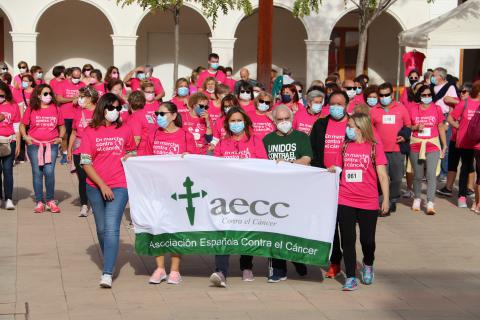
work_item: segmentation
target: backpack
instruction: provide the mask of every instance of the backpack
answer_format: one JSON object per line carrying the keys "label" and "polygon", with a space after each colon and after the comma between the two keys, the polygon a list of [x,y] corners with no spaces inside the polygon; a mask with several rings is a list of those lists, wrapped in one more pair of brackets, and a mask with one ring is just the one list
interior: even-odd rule
{"label": "backpack", "polygon": [[[466,136],[470,142],[471,142],[476,145],[476,144],[480,143],[480,105],[475,112],[474,116],[472,118],[469,123],[467,130]],[[468,99],[465,103],[467,104]]]}

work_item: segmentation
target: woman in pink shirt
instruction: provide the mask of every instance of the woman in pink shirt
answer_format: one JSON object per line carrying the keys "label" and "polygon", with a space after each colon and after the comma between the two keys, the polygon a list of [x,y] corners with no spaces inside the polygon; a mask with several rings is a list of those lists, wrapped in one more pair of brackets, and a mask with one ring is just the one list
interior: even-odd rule
{"label": "woman in pink shirt", "polygon": [[76,109],[72,127],[72,133],[69,140],[67,158],[68,162],[71,163],[72,159],[76,170],[78,181],[79,181],[78,188],[81,204],[81,208],[79,217],[88,217],[88,200],[86,192],[86,179],[87,177],[85,172],[80,164],[80,147],[84,131],[89,125],[92,120],[96,104],[99,98],[99,95],[95,88],[91,86],[81,87],[79,91],[78,104],[81,109]]}
{"label": "woman in pink shirt", "polygon": [[82,68],[81,72],[82,74],[82,80],[81,80],[85,85],[89,85],[91,82],[91,73],[94,69],[94,68],[92,64],[85,64]]}
{"label": "woman in pink shirt", "polygon": [[273,104],[273,97],[269,93],[265,92],[260,92],[258,96],[254,101],[255,111],[248,113],[253,125],[253,132],[258,138],[262,139],[268,134],[276,130],[276,126],[272,120],[271,112]]}
{"label": "woman in pink shirt", "polygon": [[180,78],[176,81],[175,86],[175,92],[174,96],[171,100],[171,102],[175,104],[177,107],[178,112],[181,113],[188,112],[188,103],[189,93],[190,95],[188,81],[186,78]]}
{"label": "woman in pink shirt", "polygon": [[211,100],[217,99],[216,98],[215,93],[217,84],[218,84],[216,79],[213,77],[207,77],[203,83],[202,87],[203,91],[202,92]]}
{"label": "woman in pink shirt", "polygon": [[[106,89],[108,90],[105,92],[110,92],[118,96],[121,100],[122,101],[122,105],[125,105],[127,98],[125,87],[125,86],[122,80],[116,79],[112,79],[107,85]],[[122,112],[124,111],[128,111],[128,109],[126,110],[122,110]]]}
{"label": "woman in pink shirt", "polygon": [[253,87],[252,84],[247,81],[241,80],[237,83],[239,83],[238,95],[237,96],[240,106],[242,107],[247,114],[252,112],[255,111],[255,107],[253,103],[254,97]]}
{"label": "woman in pink shirt", "polygon": [[447,149],[444,121],[444,116],[440,106],[433,103],[432,92],[429,86],[424,85],[417,91],[417,96],[421,102],[410,108],[410,114],[412,125],[412,135],[410,143],[410,157],[414,175],[413,189],[415,196],[411,210],[417,211],[421,211],[421,186],[424,175],[426,175],[427,181],[427,214],[431,215],[435,214],[434,203],[436,188],[438,161],[442,158]]}
{"label": "woman in pink shirt", "polygon": [[19,155],[20,151],[20,132],[15,132],[14,125],[15,123],[19,123],[21,118],[18,105],[13,100],[12,93],[8,85],[0,81],[0,140],[1,144],[0,165],[1,170],[0,175],[0,197],[4,204],[5,209],[14,211],[15,207],[12,200],[13,198],[13,187],[14,183],[13,174],[13,164],[15,157]]}
{"label": "woman in pink shirt", "polygon": [[188,106],[189,111],[182,114],[183,128],[194,136],[195,142],[200,154],[206,154],[208,145],[212,140],[213,137],[212,132],[213,123],[210,119],[208,104],[209,100],[207,96],[201,92],[197,92],[189,97]]}
{"label": "woman in pink shirt", "polygon": [[[36,87],[30,101],[30,106],[25,112],[20,127],[20,132],[27,145],[27,151],[31,163],[36,206],[33,211],[36,213],[42,213],[46,210],[43,201],[43,184],[45,177],[46,195],[46,208],[53,213],[59,213],[60,209],[54,199],[55,183],[55,164],[58,152],[59,145],[66,133],[63,117],[58,107],[53,91],[49,85],[43,84]],[[26,127],[29,126],[28,133]]]}
{"label": "woman in pink shirt", "polygon": [[[348,121],[346,132],[346,140],[337,156],[336,165],[342,169],[339,189],[337,218],[339,223],[343,255],[346,271],[346,281],[343,287],[343,291],[352,291],[358,289],[358,282],[356,278],[356,227],[357,221],[360,229],[360,240],[364,257],[361,273],[363,283],[367,285],[373,283],[374,277],[373,262],[374,262],[376,226],[379,208],[379,201],[377,179],[378,178],[383,195],[381,211],[386,214],[389,210],[389,193],[388,176],[386,170],[387,160],[381,143],[376,141],[369,116],[364,114],[353,114]],[[335,171],[335,167],[331,166],[328,171]]]}
{"label": "woman in pink shirt", "polygon": [[34,88],[37,86],[35,80],[32,75],[28,74],[22,76],[21,81],[21,89],[14,89],[13,93],[16,103],[20,106],[20,110],[22,115],[29,106],[31,96],[34,92]]}
{"label": "woman in pink shirt", "polygon": [[60,91],[60,86],[61,86],[65,79],[65,66],[61,65],[58,65],[53,68],[52,73],[53,77],[55,78],[51,79],[49,83],[51,87],[55,94]]}
{"label": "woman in pink shirt", "polygon": [[29,68],[27,62],[23,61],[20,61],[17,65],[17,66],[19,70],[19,74],[15,76],[13,81],[13,85],[15,89],[21,89],[22,87],[22,76],[29,73]]}
{"label": "woman in pink shirt", "polygon": [[231,67],[226,67],[225,70],[226,77],[225,82],[224,84],[228,86],[230,90],[230,92],[234,92],[236,82],[237,81],[232,78],[233,70]]}
{"label": "woman in pink shirt", "polygon": [[[192,134],[182,129],[182,121],[181,114],[179,113],[175,104],[171,102],[163,102],[155,113],[158,127],[150,136],[147,142],[146,151],[145,155],[168,155],[193,153],[197,153],[196,146]],[[164,256],[157,256],[156,259],[157,268],[150,278],[149,283],[154,284],[159,284],[166,279],[168,284],[179,284],[182,280],[179,270],[180,264],[181,256],[177,254],[171,254],[172,263],[168,280],[165,268],[165,260]]]}
{"label": "woman in pink shirt", "polygon": [[281,101],[274,106],[274,108],[278,105],[283,104],[287,106],[294,114],[299,110],[301,106],[299,102],[300,98],[296,87],[294,84],[290,84],[286,85],[283,85],[280,92]]}
{"label": "woman in pink shirt", "polygon": [[221,112],[220,116],[213,124],[212,132],[213,136],[212,140],[209,145],[208,150],[209,152],[213,151],[213,150],[220,140],[225,136],[226,132],[225,133],[224,123],[226,115],[231,108],[235,106],[239,106],[239,103],[236,97],[232,94],[228,94],[222,99],[221,106]]}
{"label": "woman in pink shirt", "polygon": [[99,69],[95,69],[91,71],[90,76],[90,85],[94,87],[97,92],[99,97],[101,97],[106,91],[106,87],[103,81],[102,80],[102,73]]}
{"label": "woman in pink shirt", "polygon": [[118,253],[120,229],[121,222],[128,198],[126,179],[122,162],[129,156],[135,153],[136,147],[130,127],[121,123],[120,118],[120,112],[122,108],[120,99],[115,94],[107,93],[100,98],[95,109],[90,125],[83,133],[80,148],[81,159],[80,163],[87,174],[87,196],[93,211],[99,243],[103,254],[104,262],[100,285],[104,288],[112,288],[112,278]]}
{"label": "woman in pink shirt", "polygon": [[303,132],[309,135],[314,124],[321,115],[321,111],[323,107],[324,99],[324,93],[321,91],[316,90],[310,91],[307,95],[307,102],[306,106],[299,109],[297,113],[295,113],[294,118],[293,125],[293,129]]}
{"label": "woman in pink shirt", "polygon": [[214,96],[215,98],[210,100],[209,103],[209,113],[212,123],[215,123],[221,116],[221,107],[222,99],[230,92],[229,87],[223,84],[218,84],[215,88]]}
{"label": "woman in pink shirt", "polygon": [[34,77],[36,85],[45,84],[44,75],[43,69],[39,66],[35,65],[30,68],[30,74]]}

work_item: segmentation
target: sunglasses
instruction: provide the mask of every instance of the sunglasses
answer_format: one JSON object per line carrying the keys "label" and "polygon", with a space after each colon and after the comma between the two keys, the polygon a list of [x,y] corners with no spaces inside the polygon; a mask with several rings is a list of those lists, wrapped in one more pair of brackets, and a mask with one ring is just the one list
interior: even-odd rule
{"label": "sunglasses", "polygon": [[158,118],[158,116],[162,116],[162,117],[167,114],[171,113],[173,112],[171,112],[155,111],[154,113]]}
{"label": "sunglasses", "polygon": [[240,90],[240,93],[245,93],[249,94],[252,92],[250,91],[244,90]]}
{"label": "sunglasses", "polygon": [[432,97],[432,94],[421,94],[421,97]]}
{"label": "sunglasses", "polygon": [[87,68],[85,69],[83,70],[85,71],[91,71],[93,69]]}
{"label": "sunglasses", "polygon": [[259,103],[265,103],[266,105],[270,105],[271,103],[271,101],[260,99],[259,98]]}
{"label": "sunglasses", "polygon": [[357,87],[353,87],[349,86],[350,87],[344,87],[347,91],[351,90],[355,90],[356,88]]}
{"label": "sunglasses", "polygon": [[51,92],[45,92],[41,95],[46,96],[51,96]]}
{"label": "sunglasses", "polygon": [[387,93],[389,94],[379,94],[379,97],[387,97],[391,96],[391,93]]}
{"label": "sunglasses", "polygon": [[467,90],[461,90],[461,93],[464,94],[469,93],[469,91]]}
{"label": "sunglasses", "polygon": [[0,98],[5,98],[7,96],[3,95],[0,95]]}
{"label": "sunglasses", "polygon": [[197,106],[200,108],[207,110],[208,109],[208,105],[204,105],[198,104]]}
{"label": "sunglasses", "polygon": [[408,79],[412,80],[417,80],[420,78],[416,77],[412,77]]}
{"label": "sunglasses", "polygon": [[119,106],[107,105],[106,108],[108,111],[112,111],[117,110],[119,113],[122,109],[122,106]]}

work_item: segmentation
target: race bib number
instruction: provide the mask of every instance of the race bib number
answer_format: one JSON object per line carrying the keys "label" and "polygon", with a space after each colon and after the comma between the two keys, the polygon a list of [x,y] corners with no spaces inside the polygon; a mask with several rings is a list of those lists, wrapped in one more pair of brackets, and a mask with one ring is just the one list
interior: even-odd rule
{"label": "race bib number", "polygon": [[383,115],[383,116],[382,120],[383,124],[395,124],[395,115]]}
{"label": "race bib number", "polygon": [[421,131],[419,131],[418,136],[421,137],[430,137],[431,135],[431,128],[423,128],[423,130]]}
{"label": "race bib number", "polygon": [[354,183],[358,183],[363,181],[363,171],[361,170],[347,170],[345,171],[346,177],[346,182]]}

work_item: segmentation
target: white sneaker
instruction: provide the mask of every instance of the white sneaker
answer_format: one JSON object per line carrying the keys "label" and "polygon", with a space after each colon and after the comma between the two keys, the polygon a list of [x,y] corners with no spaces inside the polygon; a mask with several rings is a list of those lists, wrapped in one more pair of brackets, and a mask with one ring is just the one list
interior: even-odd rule
{"label": "white sneaker", "polygon": [[431,201],[430,200],[427,204],[427,214],[430,215],[434,215],[436,212],[434,208],[434,203]]}
{"label": "white sneaker", "polygon": [[112,286],[112,275],[104,274],[101,277],[101,282],[100,280],[99,286],[103,288],[111,288]]}
{"label": "white sneaker", "polygon": [[8,210],[15,210],[15,205],[14,205],[12,200],[11,199],[7,199],[5,203],[5,209]]}
{"label": "white sneaker", "polygon": [[416,200],[415,198],[413,202],[412,209],[414,211],[420,211],[421,209],[421,200],[420,198],[416,198]]}
{"label": "white sneaker", "polygon": [[89,210],[87,205],[82,205],[80,212],[79,217],[86,217],[88,216],[88,212]]}

